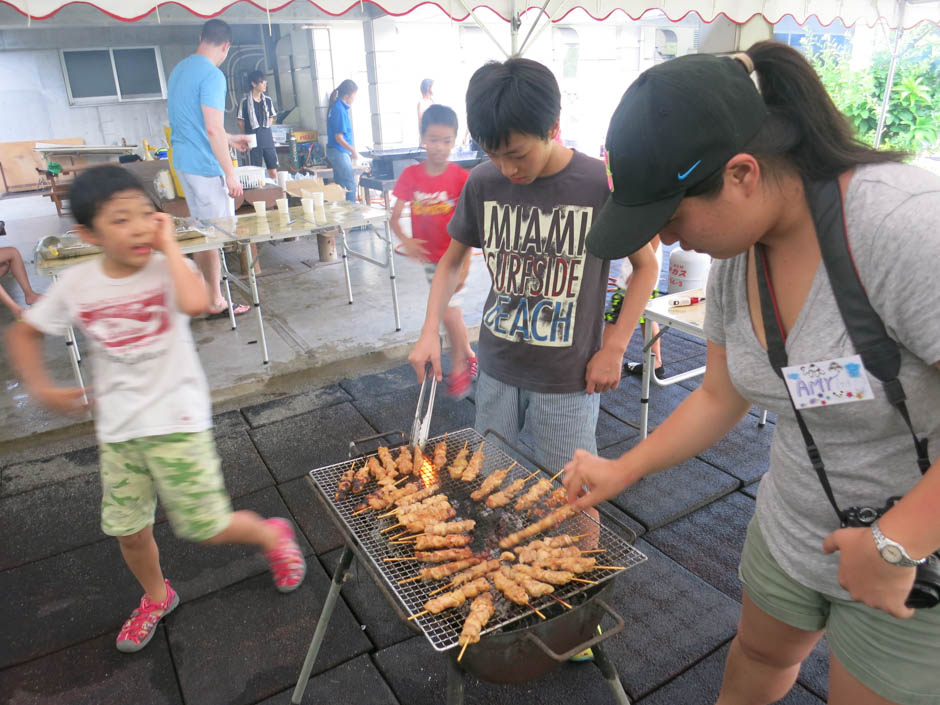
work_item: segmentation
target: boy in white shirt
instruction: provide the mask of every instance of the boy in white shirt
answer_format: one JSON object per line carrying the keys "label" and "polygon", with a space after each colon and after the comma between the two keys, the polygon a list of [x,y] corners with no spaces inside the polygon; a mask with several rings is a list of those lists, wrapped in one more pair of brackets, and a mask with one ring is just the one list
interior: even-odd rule
{"label": "boy in white shirt", "polygon": [[190,316],[206,313],[211,302],[208,287],[192,263],[180,251],[170,216],[157,212],[136,177],[119,166],[104,166],[86,171],[75,180],[71,189],[72,208],[83,240],[103,248],[103,257],[70,268],[6,335],[10,359],[33,397],[45,405],[64,414],[84,409],[92,390],[58,387],[48,378],[42,359],[43,335],[64,335],[70,323],[81,327],[93,350],[95,428],[100,450],[102,489],[102,530],[118,539],[125,562],[146,592],[117,637],[117,649],[126,652],[139,651],[149,642],[160,619],[179,605],[179,598],[162,572],[152,530],[158,494],[175,533],[185,539],[211,544],[255,544],[265,552],[277,588],[284,593],[298,588],[307,569],[288,520],[263,519],[251,511],[233,512],[225,487],[213,438],[209,390],[188,325]]}

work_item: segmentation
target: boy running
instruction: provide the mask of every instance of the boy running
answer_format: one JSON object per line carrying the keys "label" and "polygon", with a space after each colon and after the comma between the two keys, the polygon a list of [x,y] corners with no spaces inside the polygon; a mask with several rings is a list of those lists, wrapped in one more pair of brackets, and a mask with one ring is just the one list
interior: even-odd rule
{"label": "boy running", "polygon": [[466,100],[469,132],[491,159],[472,170],[448,230],[453,240],[440,261],[432,283],[424,329],[409,359],[421,378],[427,361],[432,361],[436,378],[441,379],[438,325],[471,247],[482,248],[492,281],[482,321],[479,345],[480,367],[476,396],[476,430],[496,430],[512,444],[521,443],[545,469],[562,469],[577,448],[595,449],[600,393],[618,386],[624,351],[658,277],[655,257],[648,245],[629,258],[635,270],[617,324],[604,327],[603,320],[609,261],[598,259],[585,250],[585,236],[610,195],[604,163],[563,146],[554,139],[559,130],[560,90],[549,68],[528,59],[514,58],[501,63],[491,62],[478,69],[469,82]]}
{"label": "boy running", "polygon": [[[391,215],[390,226],[401,241],[407,254],[423,263],[428,282],[432,282],[437,265],[447,250],[451,241],[447,228],[468,175],[465,169],[448,161],[459,128],[456,113],[449,107],[431,104],[421,116],[421,139],[427,153],[426,162],[408,167],[402,172],[393,192],[397,200]],[[465,258],[455,294],[451,297],[443,315],[443,321],[451,342],[453,362],[447,393],[459,398],[466,396],[476,371],[477,360],[470,345],[460,305],[460,292],[469,268],[469,258]],[[406,202],[411,204],[411,238],[403,232],[400,220]]]}
{"label": "boy running", "polygon": [[11,361],[32,395],[41,403],[64,414],[86,408],[85,389],[57,387],[47,375],[42,359],[43,335],[64,335],[70,323],[81,327],[93,350],[95,428],[100,450],[102,493],[102,530],[119,541],[124,560],[146,593],[117,636],[117,649],[126,652],[139,651],[149,642],[159,621],[179,604],[179,597],[163,575],[152,530],[158,495],[175,532],[180,537],[209,544],[253,544],[264,550],[278,590],[286,593],[299,587],[307,569],[290,524],[284,518],[263,520],[251,511],[233,511],[224,484],[212,434],[209,389],[189,330],[189,317],[205,312],[210,306],[209,293],[199,272],[180,252],[170,216],[156,211],[140,183],[122,167],[104,166],[86,171],[72,183],[71,204],[83,240],[103,248],[103,257],[70,268],[6,335]]}

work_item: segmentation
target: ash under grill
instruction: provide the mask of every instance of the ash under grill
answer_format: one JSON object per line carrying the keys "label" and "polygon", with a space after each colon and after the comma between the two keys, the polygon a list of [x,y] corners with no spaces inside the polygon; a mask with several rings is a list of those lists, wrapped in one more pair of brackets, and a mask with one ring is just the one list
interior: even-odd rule
{"label": "ash under grill", "polygon": [[[394,517],[378,519],[379,512],[369,511],[353,516],[356,509],[376,486],[372,482],[365,491],[339,501],[335,499],[336,486],[341,475],[354,464],[359,467],[370,455],[310,471],[310,476],[327,503],[336,513],[345,529],[362,548],[361,552],[409,615],[421,612],[430,592],[444,586],[448,581],[398,583],[418,575],[418,570],[428,565],[419,561],[384,562],[385,557],[411,557],[413,550],[407,545],[390,545],[387,538],[397,532],[379,533],[397,522]],[[425,451],[429,459],[436,444],[446,438],[448,463],[435,477],[457,512],[457,516],[450,520],[472,519],[476,521],[471,548],[476,555],[497,558],[500,552],[498,540],[534,521],[528,514],[515,512],[513,502],[502,508],[492,509],[470,499],[470,495],[492,471],[509,467],[515,460],[501,450],[495,441],[486,440],[482,471],[476,480],[468,483],[450,478],[447,468],[466,442],[471,455],[485,440],[471,428],[426,441]],[[617,533],[582,513],[547,532],[551,535],[565,533],[573,535],[600,532],[597,547],[606,551],[595,556],[601,564],[631,568],[646,560],[645,556]],[[446,610],[437,615],[427,614],[414,620],[437,651],[444,651],[457,646],[468,608]],[[531,608],[512,604],[494,588],[496,611],[482,634],[490,633],[533,615]],[[555,588],[554,596],[573,604],[580,602],[581,595],[593,587],[582,583],[570,583]],[[598,569],[577,576],[602,583],[613,579],[623,571]],[[531,474],[531,470],[518,463],[507,476],[502,486]],[[543,611],[558,604],[551,596],[531,600],[531,606]],[[430,478],[424,476],[424,481],[430,485]]]}

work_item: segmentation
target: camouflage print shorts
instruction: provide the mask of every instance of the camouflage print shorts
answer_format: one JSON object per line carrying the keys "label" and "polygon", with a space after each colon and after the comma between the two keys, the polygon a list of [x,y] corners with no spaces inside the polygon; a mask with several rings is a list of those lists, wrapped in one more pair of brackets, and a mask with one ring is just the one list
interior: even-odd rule
{"label": "camouflage print shorts", "polygon": [[232,509],[221,472],[219,459],[211,430],[192,433],[177,433],[139,438],[117,443],[102,443],[100,449],[100,464],[102,487],[102,531],[111,536],[126,536],[142,530],[153,523],[158,496],[165,509],[174,532],[179,537],[196,542],[208,540],[227,528],[231,520]]}

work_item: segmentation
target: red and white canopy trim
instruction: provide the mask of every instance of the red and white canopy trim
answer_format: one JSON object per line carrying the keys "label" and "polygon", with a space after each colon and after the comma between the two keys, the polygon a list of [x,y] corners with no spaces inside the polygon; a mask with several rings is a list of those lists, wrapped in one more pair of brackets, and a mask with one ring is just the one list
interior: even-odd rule
{"label": "red and white canopy trim", "polygon": [[[636,20],[651,11],[659,11],[675,22],[694,12],[707,23],[723,15],[734,23],[742,24],[759,15],[772,24],[789,15],[802,24],[813,16],[824,26],[838,19],[848,27],[860,23],[871,26],[881,21],[894,28],[897,23],[897,3],[893,0],[659,0],[550,0],[547,9],[553,22],[562,21],[572,10],[581,9],[594,19],[602,20],[618,11]],[[31,21],[49,19],[65,6],[78,5],[96,9],[115,19],[131,22],[159,15],[159,9],[174,6],[185,8],[195,16],[205,18],[219,16],[232,6],[246,4],[273,15],[270,20],[277,22],[276,13],[292,4],[308,5],[330,15],[340,16],[365,4],[374,5],[390,15],[404,15],[421,6],[432,5],[459,22],[470,17],[463,3],[453,0],[283,0],[0,0],[0,4],[11,6]],[[940,25],[940,1],[913,0],[908,2],[903,15],[903,26],[909,29],[924,20]],[[474,10],[487,9],[508,21],[515,7],[520,13],[539,12],[541,3],[530,0],[490,0],[477,4],[466,4]]]}

